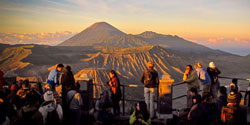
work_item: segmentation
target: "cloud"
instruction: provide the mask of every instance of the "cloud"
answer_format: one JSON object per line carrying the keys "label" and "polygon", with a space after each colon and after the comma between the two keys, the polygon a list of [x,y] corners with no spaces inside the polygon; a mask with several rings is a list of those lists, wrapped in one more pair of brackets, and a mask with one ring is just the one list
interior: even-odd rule
{"label": "cloud", "polygon": [[75,33],[68,31],[63,31],[63,32],[45,33],[0,33],[0,43],[11,44],[41,44],[52,45],[56,45],[73,36],[73,35],[77,33]]}

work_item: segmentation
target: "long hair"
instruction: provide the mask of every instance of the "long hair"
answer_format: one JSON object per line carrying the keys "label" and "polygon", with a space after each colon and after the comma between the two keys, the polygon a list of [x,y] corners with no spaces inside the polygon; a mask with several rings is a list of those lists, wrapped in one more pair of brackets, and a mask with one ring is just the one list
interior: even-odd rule
{"label": "long hair", "polygon": [[[119,83],[120,83],[119,79],[116,72],[114,71],[116,70],[112,70],[108,73],[114,74],[115,79],[116,78]],[[111,79],[111,78],[110,77],[110,79]]]}
{"label": "long hair", "polygon": [[139,112],[136,107],[136,111],[135,115],[137,116],[140,112],[142,114],[144,121],[147,121],[149,118],[149,112],[148,112],[146,103],[143,101],[139,101],[139,104],[140,110]]}

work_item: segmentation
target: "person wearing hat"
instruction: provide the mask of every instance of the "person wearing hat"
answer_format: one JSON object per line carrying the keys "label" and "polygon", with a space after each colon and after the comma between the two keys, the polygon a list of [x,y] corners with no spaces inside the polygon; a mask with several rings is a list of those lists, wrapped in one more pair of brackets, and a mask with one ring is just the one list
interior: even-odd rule
{"label": "person wearing hat", "polygon": [[209,65],[209,67],[207,67],[207,71],[210,77],[211,81],[211,85],[210,89],[211,93],[212,94],[214,98],[213,97],[213,102],[217,103],[216,102],[218,97],[218,90],[220,86],[219,80],[218,79],[218,75],[222,72],[216,67],[214,62],[210,62]]}
{"label": "person wearing hat", "polygon": [[43,96],[44,101],[40,108],[39,107],[39,112],[42,114],[44,123],[53,122],[48,120],[50,119],[46,117],[50,117],[49,113],[50,115],[52,112],[56,112],[57,115],[53,115],[53,119],[54,119],[53,121],[61,123],[63,116],[63,112],[62,108],[60,104],[56,104],[54,101],[55,99],[52,91],[48,90],[50,91],[45,92]]}
{"label": "person wearing hat", "polygon": [[237,94],[235,92],[231,91],[228,95],[227,98],[227,102],[228,102],[227,106],[222,108],[221,115],[221,119],[224,124],[231,125],[241,125],[246,124],[247,119],[246,116],[247,116],[246,112],[245,112],[241,109],[237,103],[238,103],[237,100]]}
{"label": "person wearing hat", "polygon": [[147,105],[147,107],[150,112],[150,115],[152,119],[154,116],[154,105],[155,89],[156,91],[155,86],[156,88],[159,84],[159,80],[158,73],[154,68],[154,63],[150,61],[147,65],[148,67],[149,68],[145,69],[140,79],[140,80],[144,85],[144,93],[145,101]]}

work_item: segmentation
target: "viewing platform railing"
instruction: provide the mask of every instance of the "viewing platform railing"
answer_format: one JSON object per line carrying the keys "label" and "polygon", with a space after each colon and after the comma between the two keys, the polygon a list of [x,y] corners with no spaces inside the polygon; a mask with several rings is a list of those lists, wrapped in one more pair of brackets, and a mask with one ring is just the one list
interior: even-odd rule
{"label": "viewing platform railing", "polygon": [[[128,84],[130,85],[121,85],[122,91],[122,95],[123,95],[121,100],[122,102],[122,112],[124,116],[125,114],[125,101],[129,101],[133,102],[144,101],[144,99],[127,99],[125,96],[125,91],[126,89],[124,88],[144,88],[144,85]],[[233,78],[229,77],[219,76],[219,78],[226,79],[236,79],[240,80],[249,81],[250,83],[250,79],[237,78]],[[177,86],[186,84],[187,83],[180,82],[176,82],[172,84],[172,87],[176,87]],[[172,98],[172,101],[175,100],[188,96],[185,94],[183,95],[182,95]],[[158,91],[158,87],[156,87],[157,89],[157,100],[153,101],[156,102],[158,102],[158,98],[159,94]],[[94,85],[104,86],[101,84],[92,84]],[[244,93],[246,92],[241,90],[240,92]],[[175,110],[177,109],[172,109]]]}
{"label": "viewing platform railing", "polygon": [[[144,85],[143,84],[139,85],[134,84],[130,84],[128,85],[121,85],[122,92],[122,96],[123,95],[121,100],[122,102],[122,112],[124,116],[125,114],[125,101],[129,101],[133,102],[144,101],[144,99],[127,99],[125,95],[126,88],[144,88]],[[233,78],[229,77],[219,76],[219,78],[226,79],[236,79],[240,80],[249,81],[250,84],[250,79],[237,78]],[[177,86],[186,84],[187,83],[180,82],[176,82],[172,84],[172,87],[176,87]],[[172,98],[172,102],[174,100],[180,99],[187,96],[185,93],[184,95],[182,95]],[[157,100],[154,101],[157,102],[158,102],[158,98],[159,94],[158,91],[158,87],[156,87],[157,89]],[[103,84],[91,84],[94,86],[104,86]],[[30,83],[37,83],[39,82],[30,81]],[[98,98],[92,98],[92,100],[96,100]],[[241,90],[240,92],[244,93],[246,92]],[[174,109],[172,110],[177,110],[175,109]],[[104,85],[106,86],[108,85]]]}

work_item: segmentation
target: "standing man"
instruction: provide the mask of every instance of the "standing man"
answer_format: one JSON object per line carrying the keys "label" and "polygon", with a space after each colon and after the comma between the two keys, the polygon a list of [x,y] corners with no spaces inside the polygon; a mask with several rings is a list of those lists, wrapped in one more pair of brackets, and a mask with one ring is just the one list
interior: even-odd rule
{"label": "standing man", "polygon": [[198,78],[199,78],[202,89],[202,93],[205,92],[210,92],[211,82],[210,76],[209,75],[206,70],[202,67],[201,63],[197,62],[194,66],[197,72]]}
{"label": "standing man", "polygon": [[153,118],[154,116],[154,103],[155,91],[155,87],[159,85],[159,80],[158,73],[154,68],[154,63],[152,62],[148,62],[147,67],[148,65],[148,69],[145,69],[142,75],[140,80],[144,85],[145,86],[144,89],[144,93],[145,101],[147,105],[147,107],[150,112],[150,117]]}
{"label": "standing man", "polygon": [[221,73],[219,69],[215,66],[214,62],[210,62],[209,64],[209,68],[208,66],[207,71],[210,77],[211,81],[211,86],[210,90],[212,95],[213,95],[214,99],[213,97],[213,102],[217,103],[215,102],[217,102],[218,92],[220,85],[218,78],[218,75]]}
{"label": "standing man", "polygon": [[59,84],[59,81],[60,73],[63,69],[64,65],[62,64],[58,64],[56,68],[57,69],[52,69],[49,74],[47,83],[51,86],[53,90],[55,90],[55,86]]}
{"label": "standing man", "polygon": [[183,78],[183,83],[187,83],[187,89],[188,87],[187,94],[187,104],[186,102],[187,108],[191,108],[192,104],[192,96],[190,94],[190,89],[193,88],[197,89],[198,90],[200,89],[200,85],[199,80],[197,74],[198,73],[194,70],[193,69],[191,65],[187,65],[186,68]]}

